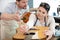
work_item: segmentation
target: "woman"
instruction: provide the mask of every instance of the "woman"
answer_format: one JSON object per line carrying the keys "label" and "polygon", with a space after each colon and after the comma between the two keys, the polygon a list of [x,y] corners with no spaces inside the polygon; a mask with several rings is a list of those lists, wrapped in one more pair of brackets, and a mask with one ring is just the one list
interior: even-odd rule
{"label": "woman", "polygon": [[[48,35],[48,37],[47,40],[51,39],[52,35],[55,34],[55,21],[54,18],[48,15],[48,12],[49,12],[50,8],[49,4],[45,3],[44,2],[39,5],[36,16],[33,15],[31,14],[28,22],[27,22],[28,24],[29,22],[31,23],[30,20],[34,20],[34,22],[33,21],[31,25],[34,24],[35,26],[48,26],[49,27],[49,30],[46,30],[44,32],[45,35]],[[34,22],[36,22],[34,23]],[[29,25],[29,24],[28,25]]]}
{"label": "woman", "polygon": [[48,11],[49,13],[50,8],[49,4],[45,3],[41,3],[39,7],[38,6],[37,17],[36,26],[47,26],[51,29],[45,31],[44,34],[47,35],[48,35],[48,36],[47,40],[49,40],[51,38],[55,31],[55,21],[53,17],[48,16]]}
{"label": "woman", "polygon": [[[48,36],[46,40],[52,39],[51,38],[53,34],[54,36],[55,32],[55,22],[54,18],[48,15],[48,13],[50,9],[50,7],[48,3],[41,3],[39,7],[38,6],[37,14],[36,15],[32,14],[30,15],[29,20],[26,24],[29,26],[29,29],[33,27],[34,26],[48,26],[49,28],[49,30],[45,30],[44,33],[44,34]],[[20,32],[22,32],[26,31],[24,30],[22,31]],[[23,28],[22,26],[21,30]]]}

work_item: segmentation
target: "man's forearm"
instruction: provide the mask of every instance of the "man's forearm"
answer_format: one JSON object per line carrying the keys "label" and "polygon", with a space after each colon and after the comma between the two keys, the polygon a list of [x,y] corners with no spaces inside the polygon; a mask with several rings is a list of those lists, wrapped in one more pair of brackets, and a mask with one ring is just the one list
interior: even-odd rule
{"label": "man's forearm", "polygon": [[2,13],[1,18],[3,20],[13,20],[12,14],[4,13]]}

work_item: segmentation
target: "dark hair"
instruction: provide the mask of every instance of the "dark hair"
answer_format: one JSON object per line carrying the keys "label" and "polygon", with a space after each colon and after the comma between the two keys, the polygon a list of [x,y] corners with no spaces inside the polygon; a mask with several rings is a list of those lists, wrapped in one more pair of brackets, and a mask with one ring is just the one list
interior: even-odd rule
{"label": "dark hair", "polygon": [[50,5],[47,3],[43,2],[38,6],[41,7],[46,8],[44,9],[48,12],[50,9]]}
{"label": "dark hair", "polygon": [[60,40],[60,38],[56,39],[59,40]]}
{"label": "dark hair", "polygon": [[0,15],[1,17],[1,13],[0,11]]}
{"label": "dark hair", "polygon": [[22,0],[15,0],[19,2],[20,1]]}

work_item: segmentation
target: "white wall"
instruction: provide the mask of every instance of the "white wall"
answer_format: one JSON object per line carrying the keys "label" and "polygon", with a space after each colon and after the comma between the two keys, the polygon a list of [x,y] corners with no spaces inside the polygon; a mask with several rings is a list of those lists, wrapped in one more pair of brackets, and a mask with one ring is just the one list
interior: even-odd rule
{"label": "white wall", "polygon": [[0,11],[1,13],[4,9],[8,4],[8,3],[16,1],[14,0],[0,0]]}
{"label": "white wall", "polygon": [[50,7],[49,15],[52,16],[53,16],[53,12],[55,12],[57,16],[57,8],[60,3],[60,0],[34,0],[33,3],[34,6],[32,7],[37,8],[41,2],[45,2],[49,4],[51,8]]}
{"label": "white wall", "polygon": [[[57,13],[57,8],[60,3],[60,0],[33,0],[33,7],[36,8],[38,7],[41,2],[46,2],[50,4],[51,8],[49,12],[49,15],[53,16],[53,12]],[[8,4],[8,3],[16,1],[14,0],[0,0],[0,11],[1,13],[4,9]]]}

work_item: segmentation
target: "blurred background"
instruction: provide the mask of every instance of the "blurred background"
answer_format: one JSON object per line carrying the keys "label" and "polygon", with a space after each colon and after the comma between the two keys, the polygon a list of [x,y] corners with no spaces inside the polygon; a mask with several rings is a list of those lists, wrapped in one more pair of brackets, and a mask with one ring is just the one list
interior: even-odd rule
{"label": "blurred background", "polygon": [[[56,24],[56,30],[57,28],[56,36],[60,36],[60,0],[28,0],[28,4],[30,8],[38,8],[41,2],[45,2],[49,4],[50,6],[51,7],[48,15],[53,16],[55,20]],[[0,0],[0,12],[3,12],[7,5],[12,2],[15,2],[17,0]],[[1,31],[1,30],[0,29],[0,31]],[[1,35],[1,34],[0,33],[0,35]],[[0,36],[0,38],[1,38],[1,37]]]}
{"label": "blurred background", "polygon": [[[29,0],[28,3],[30,8],[37,8],[41,2],[48,2],[46,3],[50,4],[51,8],[49,12],[49,15],[52,16],[58,16],[58,13],[60,13],[60,8],[59,10],[60,6],[60,0]],[[14,2],[15,2],[15,0],[0,0],[0,12],[3,12],[5,7],[9,4],[7,3]]]}

